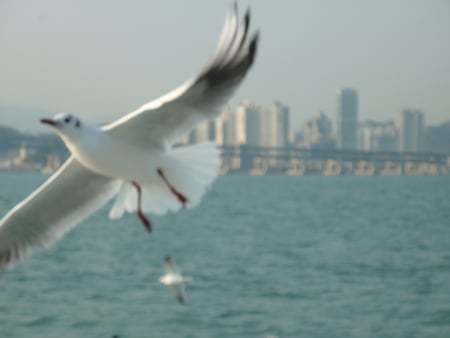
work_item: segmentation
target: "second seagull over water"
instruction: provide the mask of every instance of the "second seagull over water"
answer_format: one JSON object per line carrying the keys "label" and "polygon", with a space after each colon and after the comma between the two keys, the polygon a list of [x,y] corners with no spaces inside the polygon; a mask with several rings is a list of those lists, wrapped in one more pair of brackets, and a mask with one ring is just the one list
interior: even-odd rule
{"label": "second seagull over water", "polygon": [[164,285],[171,289],[177,299],[181,304],[185,304],[186,300],[184,288],[185,285],[192,283],[193,279],[190,277],[182,276],[180,271],[176,265],[173,259],[168,255],[163,262],[163,266],[167,274],[159,278],[159,282]]}

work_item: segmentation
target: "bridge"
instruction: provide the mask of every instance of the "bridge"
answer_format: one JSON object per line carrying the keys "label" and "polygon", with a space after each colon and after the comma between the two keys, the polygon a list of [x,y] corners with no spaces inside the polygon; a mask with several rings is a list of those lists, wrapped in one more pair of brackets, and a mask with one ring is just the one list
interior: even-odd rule
{"label": "bridge", "polygon": [[[220,147],[222,155],[222,165],[220,170],[222,174],[237,172],[255,175],[262,175],[275,173],[291,175],[302,175],[313,174],[334,176],[339,175],[359,175],[363,176],[376,175],[450,175],[450,154],[442,154],[377,151],[368,152],[351,150],[317,149],[301,149],[292,147],[280,148],[256,147],[242,145],[240,146],[224,146]],[[61,161],[68,156],[68,151],[61,140],[55,135],[51,136],[30,137],[22,142],[24,146],[45,158],[48,155],[56,155]],[[0,155],[12,147],[5,142],[0,142]],[[14,145],[17,150],[20,145]]]}
{"label": "bridge", "polygon": [[365,151],[327,149],[319,150],[292,148],[280,148],[252,147],[243,145],[241,146],[221,146],[223,162],[221,169],[222,173],[237,172],[248,173],[254,175],[261,175],[273,173],[281,173],[289,175],[317,174],[330,176],[343,175],[358,175],[362,176],[379,175],[450,175],[450,155],[440,154],[383,151],[363,152]]}

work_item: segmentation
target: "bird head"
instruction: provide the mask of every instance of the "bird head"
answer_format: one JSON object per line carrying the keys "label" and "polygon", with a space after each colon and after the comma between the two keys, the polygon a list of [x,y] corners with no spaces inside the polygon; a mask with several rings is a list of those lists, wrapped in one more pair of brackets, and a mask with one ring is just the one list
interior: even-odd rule
{"label": "bird head", "polygon": [[82,127],[82,123],[80,119],[70,114],[65,113],[61,113],[56,115],[52,118],[42,118],[40,121],[41,123],[46,124],[52,127],[62,136],[66,136],[70,138],[73,138],[80,134]]}

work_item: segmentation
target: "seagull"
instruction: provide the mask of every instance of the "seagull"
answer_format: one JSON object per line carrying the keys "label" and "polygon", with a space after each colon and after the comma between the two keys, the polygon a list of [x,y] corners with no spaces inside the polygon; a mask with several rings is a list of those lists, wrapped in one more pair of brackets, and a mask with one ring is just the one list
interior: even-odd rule
{"label": "seagull", "polygon": [[177,299],[181,304],[186,304],[185,300],[184,285],[187,284],[192,283],[192,277],[186,277],[182,276],[180,271],[177,267],[173,259],[169,255],[164,259],[163,264],[166,274],[159,278],[159,282],[164,285],[171,289],[175,295]]}
{"label": "seagull", "polygon": [[0,221],[0,270],[24,258],[34,248],[49,246],[91,214],[114,198],[109,214],[109,219],[118,219],[126,212],[135,212],[145,229],[152,231],[151,223],[146,213],[161,215],[198,205],[206,191],[217,177],[220,164],[220,154],[213,142],[181,147],[176,146],[177,141],[201,122],[216,118],[239,86],[255,60],[259,33],[249,36],[250,14],[249,9],[240,21],[236,3],[227,13],[217,47],[210,61],[199,74],[175,89],[111,123],[103,126],[90,124],[71,114],[61,113],[51,118],[42,118],[41,122],[53,128],[71,152],[70,156],[60,169],[38,188],[6,214]]}

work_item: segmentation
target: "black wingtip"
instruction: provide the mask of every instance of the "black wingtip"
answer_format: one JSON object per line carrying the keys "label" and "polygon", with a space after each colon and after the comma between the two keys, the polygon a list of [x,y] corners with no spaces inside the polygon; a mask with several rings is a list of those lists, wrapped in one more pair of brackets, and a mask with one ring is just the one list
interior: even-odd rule
{"label": "black wingtip", "polygon": [[[242,80],[249,69],[255,61],[259,36],[259,31],[252,35],[249,42],[248,35],[251,20],[250,12],[250,8],[248,8],[244,16],[229,35],[233,33],[231,39],[222,45],[219,45],[213,60],[207,68],[198,76],[197,81],[206,81],[207,85],[207,90],[212,90],[212,88],[223,88],[227,86],[236,86]],[[237,8],[233,14],[236,14]],[[237,4],[234,2],[235,8]],[[239,28],[239,23],[242,25]]]}
{"label": "black wingtip", "polygon": [[249,45],[249,61],[250,65],[253,64],[254,60],[255,59],[258,45],[259,37],[260,34],[259,29],[253,36]]}
{"label": "black wingtip", "polygon": [[248,26],[250,22],[250,8],[247,8],[246,12],[245,13],[244,19],[246,27],[247,26]]}

